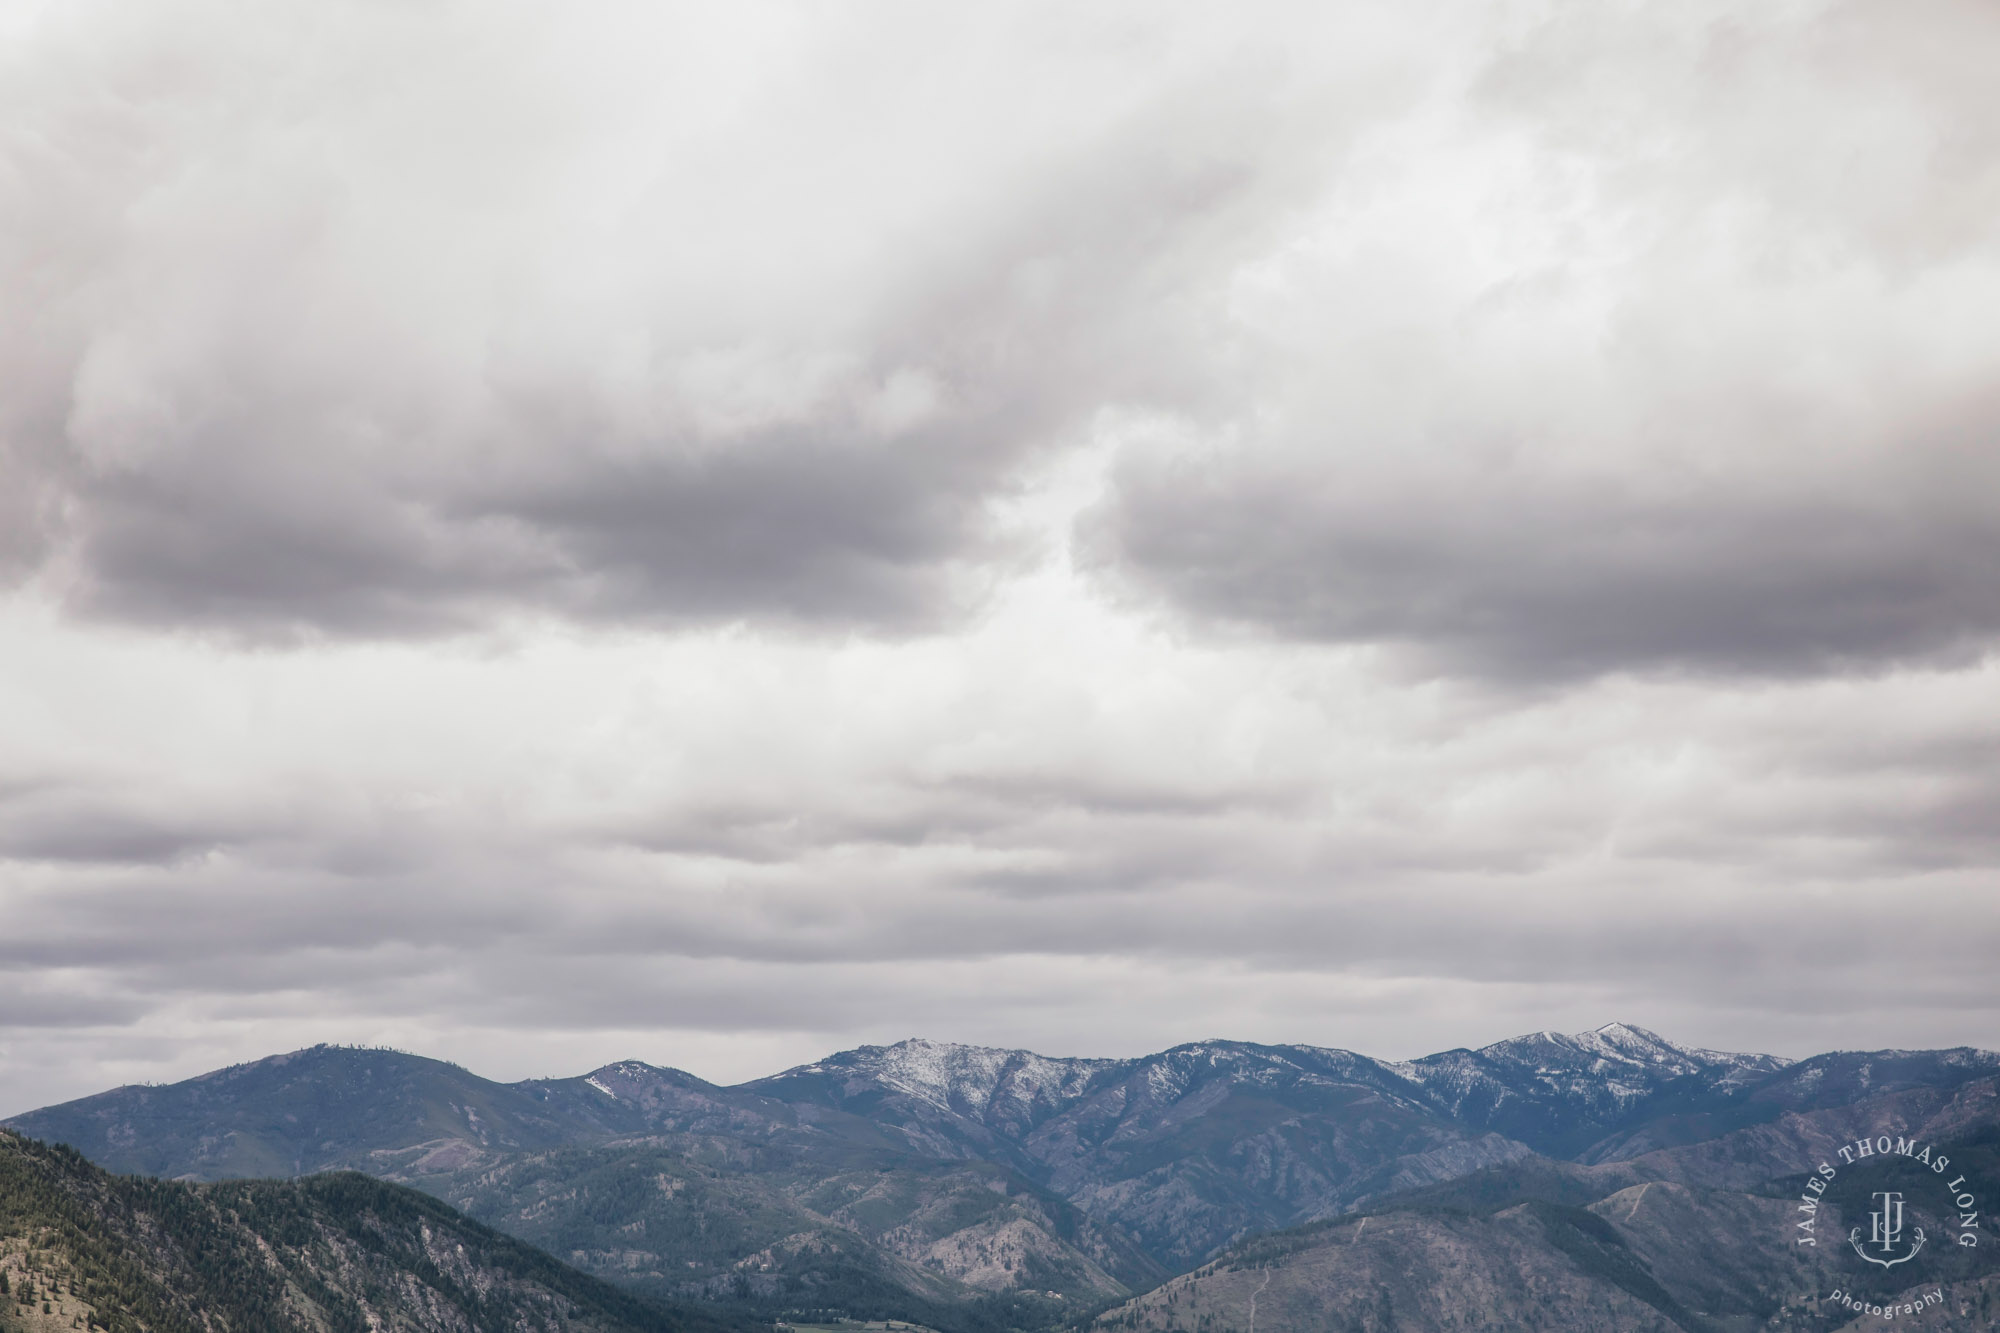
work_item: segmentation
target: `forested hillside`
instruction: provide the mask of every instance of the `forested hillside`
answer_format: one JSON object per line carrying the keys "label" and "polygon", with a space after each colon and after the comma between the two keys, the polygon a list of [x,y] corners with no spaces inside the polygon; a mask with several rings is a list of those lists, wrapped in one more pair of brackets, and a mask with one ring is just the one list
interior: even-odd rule
{"label": "forested hillside", "polygon": [[485,1228],[424,1194],[349,1172],[285,1181],[244,1181],[204,1185],[109,1175],[72,1151],[0,1130],[0,1331],[30,1333],[81,1328],[121,1333],[358,1333],[383,1330],[451,1333],[725,1333],[725,1320],[655,1305],[575,1271],[526,1244]]}
{"label": "forested hillside", "polygon": [[1625,1161],[1588,1165],[1532,1159],[1381,1199],[1351,1215],[1247,1239],[1212,1261],[1100,1316],[1094,1333],[1454,1333],[1476,1329],[1543,1329],[1563,1333],[1824,1333],[1885,1326],[1881,1315],[1857,1314],[1853,1305],[1911,1307],[1914,1326],[1972,1332],[2000,1329],[2000,1246],[1953,1243],[1954,1214],[1942,1191],[1911,1190],[1908,1219],[1935,1241],[1910,1264],[1880,1269],[1858,1262],[1843,1238],[1852,1226],[1867,1232],[1873,1190],[1909,1187],[1897,1160],[1879,1159],[1847,1167],[1818,1200],[1826,1245],[1800,1246],[1795,1227],[1807,1171],[1786,1169],[1815,1161],[1844,1134],[1894,1129],[1933,1145],[1968,1179],[2000,1179],[2000,1126],[1990,1079],[1947,1096],[1911,1090]]}

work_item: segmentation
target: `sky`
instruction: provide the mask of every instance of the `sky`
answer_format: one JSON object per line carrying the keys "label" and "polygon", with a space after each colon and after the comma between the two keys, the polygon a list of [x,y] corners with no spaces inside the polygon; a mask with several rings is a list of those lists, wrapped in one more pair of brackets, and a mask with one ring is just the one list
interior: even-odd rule
{"label": "sky", "polygon": [[917,1035],[1067,1055],[1129,1055],[1213,1037],[1340,1046],[1388,1059],[1622,1019],[1693,1045],[1785,1053],[2000,1042],[2000,81],[2000,11],[1981,0],[1730,5],[1704,0],[1343,0],[1339,3],[623,3],[0,0],[0,1113],[327,1041],[398,1046],[513,1080],[640,1058],[729,1083],[855,1045]]}

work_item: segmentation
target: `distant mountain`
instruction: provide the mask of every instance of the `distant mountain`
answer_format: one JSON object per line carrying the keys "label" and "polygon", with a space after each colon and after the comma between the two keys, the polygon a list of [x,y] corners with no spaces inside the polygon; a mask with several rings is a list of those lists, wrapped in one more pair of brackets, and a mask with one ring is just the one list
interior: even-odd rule
{"label": "distant mountain", "polygon": [[1022,1050],[1005,1050],[912,1039],[889,1047],[865,1046],[740,1086],[744,1089],[787,1104],[821,1107],[859,1116],[897,1129],[913,1147],[944,1157],[979,1156],[1032,1162],[1020,1145],[1038,1126],[1088,1095],[1102,1078],[1115,1076],[1134,1062],[1099,1059],[1052,1059]]}
{"label": "distant mountain", "polygon": [[552,1108],[526,1088],[491,1083],[448,1063],[388,1052],[317,1046],[217,1071],[165,1087],[130,1086],[17,1118],[8,1124],[31,1136],[70,1144],[117,1171],[202,1179],[297,1175],[338,1166],[361,1166],[373,1152],[427,1144],[463,1143],[474,1152],[508,1152],[549,1147],[614,1130],[563,1102]]}
{"label": "distant mountain", "polygon": [[841,1057],[837,1098],[824,1080],[786,1075],[749,1086],[790,1098],[817,1096],[828,1106],[863,1107],[871,1117],[905,1128],[914,1141],[974,1152],[983,1133],[1003,1138],[1008,1159],[1089,1213],[1125,1230],[1170,1268],[1182,1269],[1243,1234],[1334,1212],[1372,1194],[1447,1177],[1528,1154],[1528,1148],[1499,1136],[1469,1131],[1420,1103],[1408,1083],[1360,1056],[1316,1048],[1197,1043],[1133,1061],[1090,1062],[1059,1081],[1047,1070],[1026,1090],[1010,1068],[989,1089],[959,1083],[945,1102],[928,1100],[899,1088],[908,1046]]}
{"label": "distant mountain", "polygon": [[1197,1042],[1134,1060],[1071,1060],[921,1041],[853,1050],[741,1087],[798,1106],[862,1116],[899,1132],[916,1151],[1004,1161],[1137,1240],[1170,1268],[1186,1268],[1243,1235],[1341,1213],[1367,1200],[1535,1154],[1591,1160],[1696,1139],[1894,1086],[1952,1086],[2000,1069],[2000,1055],[1971,1051],[1824,1056],[1797,1066],[1777,1057],[1683,1047],[1633,1025],[1615,1023],[1580,1035],[1543,1033],[1405,1062],[1383,1062],[1336,1048]]}
{"label": "distant mountain", "polygon": [[[469,1165],[511,1154],[656,1132],[706,1132],[768,1137],[796,1126],[799,1118],[780,1104],[717,1087],[683,1072],[624,1061],[582,1077],[505,1084],[489,1081],[449,1063],[388,1050],[319,1046],[227,1068],[167,1086],[129,1086],[17,1117],[5,1123],[33,1136],[71,1144],[114,1170],[199,1179],[295,1175],[342,1166],[383,1174]],[[865,1145],[901,1147],[899,1139],[859,1119],[843,1126]],[[819,1125],[813,1137],[828,1138],[828,1126]]]}
{"label": "distant mountain", "polygon": [[350,1169],[414,1185],[600,1275],[663,1294],[776,1310],[834,1304],[887,1317],[973,1325],[1012,1317],[1008,1296],[1055,1309],[1114,1300],[1168,1275],[1138,1244],[1004,1166],[915,1152],[904,1133],[861,1116],[792,1105],[631,1060],[576,1078],[498,1084],[444,1062],[388,1051],[320,1047],[237,1066],[166,1087],[128,1087],[24,1116],[10,1122],[24,1133],[70,1144],[112,1170],[204,1180]]}
{"label": "distant mountain", "polygon": [[1477,1050],[1457,1050],[1387,1067],[1417,1086],[1421,1102],[1456,1121],[1513,1138],[1546,1155],[1565,1157],[1585,1153],[1598,1141],[1686,1106],[1734,1105],[1791,1062],[1773,1056],[1733,1054],[1679,1046],[1641,1028],[1615,1022],[1590,1032],[1568,1035],[1544,1032],[1497,1043]]}
{"label": "distant mountain", "polygon": [[1769,1123],[1786,1114],[1842,1107],[1886,1093],[1923,1089],[1950,1090],[2000,1071],[2000,1053],[1964,1047],[1937,1051],[1836,1052],[1785,1065],[1761,1077],[1749,1077],[1704,1093],[1690,1089],[1652,1101],[1642,1117],[1631,1117],[1616,1131],[1574,1155],[1581,1161],[1610,1161],[1633,1157],[1660,1148],[1707,1141],[1736,1128]]}
{"label": "distant mountain", "polygon": [[504,1329],[532,1333],[721,1333],[730,1326],[706,1313],[663,1308],[591,1278],[420,1193],[350,1173],[297,1180],[198,1185],[110,1175],[73,1152],[0,1131],[0,1328],[10,1330],[103,1329],[118,1333],[249,1333],[359,1333],[363,1330],[422,1329],[453,1333]]}
{"label": "distant mountain", "polygon": [[71,1144],[112,1169],[205,1179],[348,1168],[416,1186],[599,1275],[670,1298],[693,1298],[769,1313],[789,1308],[842,1308],[957,1330],[1085,1316],[1204,1263],[1249,1236],[1341,1216],[1497,1170],[1595,1170],[1762,1129],[1781,1136],[1815,1112],[1894,1094],[1939,1098],[2000,1072],[2000,1056],[1980,1051],[1836,1053],[1799,1062],[1683,1047],[1634,1026],[1615,1024],[1577,1035],[1546,1033],[1394,1063],[1323,1047],[1206,1041],[1134,1059],[1072,1059],[919,1040],[860,1048],[732,1088],[631,1060],[573,1078],[495,1084],[448,1064],[385,1051],[315,1047],[165,1087],[125,1088],[15,1118],[22,1131]]}

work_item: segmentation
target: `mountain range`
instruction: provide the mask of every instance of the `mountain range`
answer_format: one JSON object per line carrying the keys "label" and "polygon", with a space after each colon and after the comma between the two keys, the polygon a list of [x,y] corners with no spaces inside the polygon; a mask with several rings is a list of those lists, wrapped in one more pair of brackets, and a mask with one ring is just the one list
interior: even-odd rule
{"label": "mountain range", "polygon": [[[1232,1294],[1254,1270],[1267,1333],[1284,1326],[1447,1327],[1464,1312],[1340,1313],[1322,1300],[1327,1290],[1409,1293],[1440,1254],[1456,1255],[1448,1272],[1488,1271],[1489,1306],[1506,1292],[1575,1290],[1566,1327],[1649,1327],[1733,1327],[1786,1314],[1831,1329],[1827,1312],[1788,1304],[1827,1274],[1774,1260],[1732,1287],[1681,1258],[1643,1223],[1670,1198],[1721,1227],[1784,1211],[1782,1181],[1811,1168],[1811,1151],[1839,1125],[1924,1123],[1974,1152],[2000,1121],[1992,1109],[2000,1056],[1983,1050],[1839,1052],[1796,1061],[1683,1047],[1637,1027],[1617,1023],[1578,1035],[1543,1033],[1396,1063],[1317,1046],[1205,1041],[1134,1059],[1072,1059],[918,1040],[857,1049],[731,1088],[633,1060],[574,1077],[497,1084],[445,1063],[390,1051],[317,1046],[161,1087],[127,1087],[15,1117],[12,1129],[72,1147],[111,1170],[201,1182],[349,1170],[411,1186],[587,1271],[650,1297],[757,1315],[814,1309],[968,1329],[1087,1323],[1208,1332],[1254,1317]],[[1705,1237],[1721,1253],[1740,1246],[1683,1218],[1676,1236]],[[1949,1275],[1960,1286],[1986,1281],[1975,1265]],[[1623,1191],[1652,1201],[1623,1215]]]}

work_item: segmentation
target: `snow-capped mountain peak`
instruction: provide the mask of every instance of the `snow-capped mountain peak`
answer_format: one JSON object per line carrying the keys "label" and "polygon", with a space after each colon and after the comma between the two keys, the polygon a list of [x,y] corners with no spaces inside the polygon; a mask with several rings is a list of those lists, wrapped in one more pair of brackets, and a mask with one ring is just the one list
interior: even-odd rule
{"label": "snow-capped mountain peak", "polygon": [[810,1075],[830,1076],[849,1084],[871,1082],[942,1110],[978,1117],[1000,1105],[1049,1106],[1078,1094],[1094,1073],[1118,1062],[1112,1060],[1049,1058],[1026,1050],[993,1048],[912,1038],[887,1046],[863,1046],[778,1075],[773,1082]]}
{"label": "snow-capped mountain peak", "polygon": [[1501,1041],[1479,1049],[1475,1054],[1493,1064],[1532,1067],[1542,1072],[1588,1072],[1604,1075],[1622,1067],[1670,1076],[1745,1065],[1770,1068],[1771,1057],[1734,1055],[1681,1046],[1639,1026],[1615,1021],[1592,1030],[1568,1035],[1551,1031]]}

